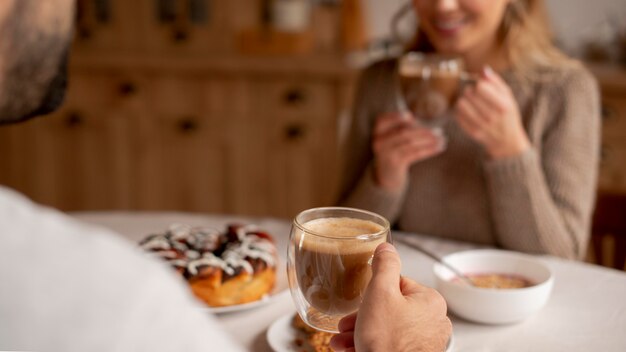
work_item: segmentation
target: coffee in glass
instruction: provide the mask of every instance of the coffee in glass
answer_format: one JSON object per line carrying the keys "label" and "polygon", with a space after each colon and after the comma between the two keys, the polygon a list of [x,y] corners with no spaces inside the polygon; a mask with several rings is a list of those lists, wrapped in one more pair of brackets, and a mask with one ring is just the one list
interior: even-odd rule
{"label": "coffee in glass", "polygon": [[406,107],[415,117],[422,126],[430,128],[439,128],[444,125],[460,92],[463,83],[469,81],[468,74],[464,72],[464,65],[462,59],[458,57],[435,54],[429,54],[413,52],[403,55],[398,61],[398,79],[403,100]]}
{"label": "coffee in glass", "polygon": [[347,208],[317,208],[305,211],[297,216],[292,227],[288,257],[288,274],[290,287],[298,312],[306,323],[317,329],[336,333],[338,321],[343,317],[357,310],[372,274],[370,264],[374,251],[379,244],[390,240],[389,224],[387,220],[376,214],[362,210]]}

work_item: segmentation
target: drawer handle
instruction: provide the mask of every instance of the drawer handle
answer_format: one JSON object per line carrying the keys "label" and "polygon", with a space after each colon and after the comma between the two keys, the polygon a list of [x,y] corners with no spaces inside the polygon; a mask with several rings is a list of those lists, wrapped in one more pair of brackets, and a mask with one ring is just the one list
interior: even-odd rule
{"label": "drawer handle", "polygon": [[182,43],[186,42],[189,38],[189,34],[186,30],[182,29],[174,29],[172,33],[172,40],[176,43]]}
{"label": "drawer handle", "polygon": [[65,119],[65,124],[68,128],[73,129],[77,128],[83,125],[84,123],[84,117],[78,112],[69,112]]}
{"label": "drawer handle", "polygon": [[181,133],[186,134],[190,134],[195,132],[199,130],[200,127],[198,122],[196,118],[190,117],[186,117],[178,121],[178,129]]}
{"label": "drawer handle", "polygon": [[603,120],[605,120],[612,119],[615,115],[615,113],[614,109],[609,106],[605,105],[607,104],[602,104],[601,107],[601,116]]}
{"label": "drawer handle", "polygon": [[306,101],[306,96],[305,94],[302,90],[295,88],[288,90],[284,95],[283,99],[286,104],[291,105],[295,105],[303,103]]}
{"label": "drawer handle", "polygon": [[297,141],[303,139],[306,135],[306,129],[304,126],[297,124],[292,124],[294,125],[290,125],[286,126],[284,133],[285,134],[285,138],[289,141]]}
{"label": "drawer handle", "polygon": [[137,88],[135,84],[131,82],[124,82],[119,85],[119,94],[122,96],[131,96],[137,93]]}
{"label": "drawer handle", "polygon": [[606,146],[607,145],[602,145],[600,149],[600,164],[605,163],[610,156],[610,147]]}

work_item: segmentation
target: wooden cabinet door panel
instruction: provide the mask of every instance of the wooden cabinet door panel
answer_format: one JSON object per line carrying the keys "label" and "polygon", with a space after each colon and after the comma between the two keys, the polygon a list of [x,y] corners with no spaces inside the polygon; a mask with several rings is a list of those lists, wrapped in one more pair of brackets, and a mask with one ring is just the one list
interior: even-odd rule
{"label": "wooden cabinet door panel", "polygon": [[229,200],[226,194],[229,171],[229,149],[225,142],[227,121],[203,111],[203,90],[204,82],[200,79],[170,75],[163,75],[154,78],[150,85],[148,113],[142,122],[138,137],[141,142],[139,150],[137,179],[138,205],[140,209],[222,212],[229,210]]}
{"label": "wooden cabinet door panel", "polygon": [[294,77],[290,78],[258,80],[254,84],[254,90],[255,92],[252,109],[258,111],[266,116],[279,116],[306,119],[312,116],[316,117],[318,122],[324,122],[323,119],[333,119],[333,115],[336,110],[334,86],[330,83],[323,80],[304,79],[301,77]]}
{"label": "wooden cabinet door panel", "polygon": [[121,104],[116,104],[112,88],[116,79],[106,74],[91,72],[86,75],[76,74],[71,76],[71,83],[62,109],[50,116],[40,117],[26,123],[10,127],[11,152],[9,186],[13,187],[39,202],[57,207],[64,210],[106,209],[128,208],[132,206],[131,161],[133,157],[133,150],[131,134],[135,117]]}
{"label": "wooden cabinet door panel", "polygon": [[[267,118],[259,121],[241,126],[238,131],[244,131],[244,142],[232,147],[238,149],[237,171],[233,173],[233,193],[234,207],[247,215],[274,216],[290,219],[301,210],[316,206],[331,205],[334,197],[334,189],[336,174],[336,159],[334,134],[316,124],[300,125],[293,121],[287,124]],[[295,137],[288,131],[296,125],[301,131]]]}
{"label": "wooden cabinet door panel", "polygon": [[602,157],[599,180],[599,189],[606,192],[626,193],[626,145],[614,146],[606,144],[603,144]]}
{"label": "wooden cabinet door panel", "polygon": [[38,202],[66,210],[105,209],[121,209],[130,207],[132,198],[131,175],[131,162],[132,154],[129,136],[131,117],[127,115],[109,115],[95,110],[83,110],[69,107],[57,113],[34,122],[33,126],[22,134],[23,141],[22,145],[20,175],[22,191]]}

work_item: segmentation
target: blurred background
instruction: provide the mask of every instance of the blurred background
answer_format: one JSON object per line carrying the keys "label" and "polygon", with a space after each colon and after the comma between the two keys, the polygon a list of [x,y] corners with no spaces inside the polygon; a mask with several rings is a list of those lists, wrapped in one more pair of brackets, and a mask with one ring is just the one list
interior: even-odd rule
{"label": "blurred background", "polygon": [[[302,209],[334,203],[336,196],[342,138],[349,123],[350,102],[359,68],[373,60],[393,53],[394,41],[410,35],[415,19],[402,17],[393,31],[391,22],[404,0],[78,0],[77,26],[71,54],[69,91],[62,109],[51,116],[15,126],[0,127],[0,183],[20,191],[36,201],[66,211],[103,210],[167,210],[238,214],[290,218]],[[622,0],[547,0],[558,44],[568,53],[584,60],[598,79],[602,88],[604,130],[599,194],[611,196],[603,214],[596,214],[597,222],[626,220],[626,207],[623,200],[626,193],[626,3]]]}

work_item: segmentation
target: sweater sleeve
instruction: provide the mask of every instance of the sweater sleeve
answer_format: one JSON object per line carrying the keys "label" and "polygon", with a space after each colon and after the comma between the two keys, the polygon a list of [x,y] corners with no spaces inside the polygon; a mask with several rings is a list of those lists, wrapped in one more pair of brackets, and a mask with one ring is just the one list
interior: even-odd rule
{"label": "sweater sleeve", "polygon": [[595,197],[600,141],[599,92],[595,79],[583,69],[570,72],[565,76],[561,86],[545,96],[556,114],[548,119],[540,146],[536,145],[530,150],[516,157],[486,162],[485,170],[492,210],[492,214],[498,243],[501,247],[528,252],[545,253],[578,260],[584,256],[589,238],[590,220]]}
{"label": "sweater sleeve", "polygon": [[395,63],[391,61],[384,61],[372,65],[362,72],[357,86],[356,95],[353,105],[353,111],[350,131],[344,146],[342,176],[339,205],[364,209],[375,212],[385,217],[392,223],[397,219],[403,200],[405,192],[391,193],[379,187],[374,180],[373,166],[374,162],[371,146],[372,129],[376,118],[381,114],[394,108],[394,93],[393,71],[395,67]]}

